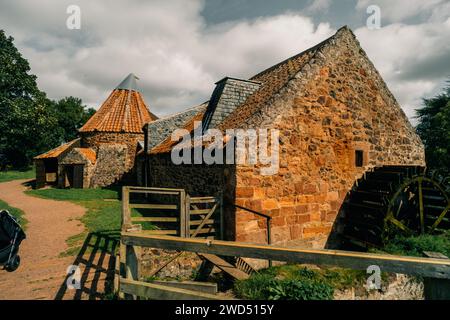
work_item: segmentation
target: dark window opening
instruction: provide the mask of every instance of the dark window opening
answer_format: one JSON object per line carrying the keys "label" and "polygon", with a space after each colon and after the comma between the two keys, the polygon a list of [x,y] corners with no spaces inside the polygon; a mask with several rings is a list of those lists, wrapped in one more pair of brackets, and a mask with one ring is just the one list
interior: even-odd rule
{"label": "dark window opening", "polygon": [[363,151],[361,150],[356,150],[355,153],[355,163],[356,167],[363,167]]}

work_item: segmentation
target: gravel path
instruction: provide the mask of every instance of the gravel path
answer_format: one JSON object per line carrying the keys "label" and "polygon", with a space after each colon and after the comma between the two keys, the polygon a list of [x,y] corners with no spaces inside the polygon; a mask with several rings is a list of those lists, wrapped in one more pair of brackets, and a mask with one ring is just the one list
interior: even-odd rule
{"label": "gravel path", "polygon": [[[66,242],[68,238],[83,232],[85,226],[78,220],[85,214],[86,208],[68,202],[43,199],[30,196],[23,193],[28,188],[23,184],[28,180],[16,180],[0,184],[0,198],[11,206],[23,210],[28,221],[26,233],[27,239],[23,241],[20,247],[21,265],[17,271],[9,273],[0,269],[0,299],[54,299],[59,291],[68,292],[64,286],[68,266],[73,264],[75,257],[59,257],[60,253],[68,249]],[[65,296],[61,298],[69,298]]]}

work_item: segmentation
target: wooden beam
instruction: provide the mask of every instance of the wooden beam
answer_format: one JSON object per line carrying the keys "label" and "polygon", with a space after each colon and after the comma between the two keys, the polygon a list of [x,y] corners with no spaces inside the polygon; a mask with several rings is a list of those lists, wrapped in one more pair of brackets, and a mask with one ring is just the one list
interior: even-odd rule
{"label": "wooden beam", "polygon": [[130,215],[129,200],[129,191],[128,187],[124,186],[122,189],[122,230],[123,230],[128,227],[131,223],[130,219],[131,213]]}
{"label": "wooden beam", "polygon": [[169,250],[177,250],[228,256],[233,256],[298,263],[309,263],[319,265],[327,265],[362,270],[366,270],[371,265],[376,265],[380,267],[382,271],[388,272],[417,275],[434,278],[450,279],[450,260],[387,255],[334,250],[294,249],[263,245],[256,245],[227,241],[198,239],[192,238],[188,239],[176,237],[164,236],[136,236],[133,234],[122,232],[121,241],[126,244],[166,249]]}
{"label": "wooden beam", "polygon": [[131,217],[131,221],[134,222],[178,222],[178,218],[174,217]]}
{"label": "wooden beam", "polygon": [[132,234],[134,234],[138,236],[145,236],[162,235],[176,235],[178,234],[178,230],[171,229],[163,230],[157,229],[159,230],[142,230]]}
{"label": "wooden beam", "polygon": [[183,289],[166,286],[152,283],[148,283],[137,281],[121,278],[120,281],[120,287],[122,292],[136,296],[150,299],[155,300],[228,300],[227,298],[214,295],[197,291]]}
{"label": "wooden beam", "polygon": [[216,231],[216,229],[212,227],[205,227],[207,228],[192,230],[190,232],[190,236],[193,238],[198,235],[201,234],[215,233]]}
{"label": "wooden beam", "polygon": [[204,282],[194,281],[170,281],[154,280],[150,283],[166,286],[183,289],[195,291],[198,291],[211,294],[217,294],[218,288],[217,283]]}
{"label": "wooden beam", "polygon": [[196,237],[202,230],[206,230],[201,228],[206,224],[206,222],[214,213],[218,205],[216,202],[213,207],[210,210],[207,215],[203,218],[202,222],[198,225],[197,229],[192,233],[191,232],[191,237]]}
{"label": "wooden beam", "polygon": [[[450,279],[438,279],[434,278],[424,277],[424,296],[426,300],[450,300]],[[425,251],[423,252],[426,257],[435,258],[446,259],[450,261],[446,256],[440,253],[434,252],[429,252]]]}
{"label": "wooden beam", "polygon": [[209,219],[205,220],[193,220],[190,221],[190,225],[198,225],[202,223],[204,221],[205,221],[205,224],[214,224],[216,221],[213,219]]}
{"label": "wooden beam", "polygon": [[150,209],[172,210],[176,210],[177,209],[177,205],[169,204],[136,204],[130,203],[129,206],[131,208]]}
{"label": "wooden beam", "polygon": [[216,199],[213,197],[191,197],[191,203],[212,203],[216,202]]}
{"label": "wooden beam", "polygon": [[198,209],[190,210],[190,214],[193,215],[202,215],[207,214],[209,213],[211,209],[209,208],[207,209]]}
{"label": "wooden beam", "polygon": [[249,278],[249,274],[245,273],[245,272],[238,269],[234,266],[221,258],[215,255],[209,254],[199,254],[200,257],[209,261],[226,273],[231,276],[235,279],[242,280],[248,279]]}

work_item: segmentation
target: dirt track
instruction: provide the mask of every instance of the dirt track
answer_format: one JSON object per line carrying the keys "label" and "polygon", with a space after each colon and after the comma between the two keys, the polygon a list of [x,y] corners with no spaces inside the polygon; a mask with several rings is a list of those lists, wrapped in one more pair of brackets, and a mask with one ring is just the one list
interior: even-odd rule
{"label": "dirt track", "polygon": [[28,180],[17,180],[0,184],[0,198],[11,206],[24,210],[28,225],[26,232],[27,238],[20,247],[21,265],[16,272],[10,273],[0,270],[0,299],[54,299],[65,282],[67,268],[74,263],[74,257],[59,257],[60,253],[64,252],[67,248],[66,240],[71,236],[83,233],[84,226],[78,219],[84,215],[86,209],[69,202],[58,201],[42,199],[26,195],[24,191],[28,188],[23,184]]}

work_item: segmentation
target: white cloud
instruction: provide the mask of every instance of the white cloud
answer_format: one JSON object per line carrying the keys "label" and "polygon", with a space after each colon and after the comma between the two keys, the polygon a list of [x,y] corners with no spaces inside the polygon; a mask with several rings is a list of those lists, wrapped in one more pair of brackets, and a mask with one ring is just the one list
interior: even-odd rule
{"label": "white cloud", "polygon": [[423,14],[429,14],[437,6],[441,4],[445,3],[446,0],[376,0],[358,0],[357,3],[356,8],[360,10],[366,10],[368,6],[373,5],[378,5],[381,10],[381,16],[383,21],[395,22],[399,22],[412,17]]}
{"label": "white cloud", "polygon": [[[140,76],[139,84],[152,111],[158,114],[167,114],[200,103],[209,98],[215,82],[225,76],[249,77],[262,69],[266,68],[323,40],[335,31],[327,24],[321,24],[315,27],[311,20],[298,14],[291,13],[248,21],[221,24],[214,26],[206,26],[201,15],[203,1],[127,1],[126,6],[120,1],[97,2],[91,1],[44,1],[37,3],[21,0],[10,2],[0,0],[0,18],[8,33],[16,37],[16,44],[30,62],[33,72],[38,75],[38,85],[54,99],[69,95],[79,96],[91,106],[98,106],[106,97],[111,89],[131,71]],[[82,16],[81,31],[65,29],[66,9],[69,4],[80,5]]]}
{"label": "white cloud", "polygon": [[358,28],[355,32],[362,46],[368,54],[409,117],[415,116],[414,110],[421,106],[421,97],[433,95],[440,89],[445,78],[450,76],[450,44],[448,40],[450,36],[450,24],[431,22],[414,25],[392,24],[377,30],[370,30],[366,28]]}
{"label": "white cloud", "polygon": [[313,0],[311,4],[305,8],[306,12],[311,13],[322,12],[324,11],[327,12],[331,5],[331,0]]}
{"label": "white cloud", "polygon": [[[215,82],[225,76],[248,77],[284,59],[318,43],[336,31],[327,23],[314,24],[310,18],[302,15],[308,13],[289,13],[250,20],[242,20],[207,26],[201,14],[204,2],[200,0],[144,1],[110,1],[44,0],[37,2],[0,0],[0,20],[7,34],[16,37],[15,43],[30,62],[32,70],[38,77],[38,85],[52,98],[60,98],[69,95],[80,97],[91,106],[98,107],[112,90],[130,71],[140,76],[139,84],[152,111],[161,116],[203,102],[209,98]],[[379,30],[369,30],[364,27],[354,30],[362,45],[409,116],[413,116],[413,110],[419,106],[421,96],[435,94],[445,77],[450,74],[448,59],[450,55],[450,2],[442,0],[420,1],[416,0],[400,1],[375,0],[369,2],[381,5],[383,27]],[[66,9],[69,4],[79,4],[82,14],[82,29],[78,31],[66,29]],[[310,2],[309,9],[325,10],[331,5],[329,1],[317,0]],[[426,16],[426,21],[408,25],[400,21],[417,15]],[[357,10],[365,10],[369,0],[357,0]],[[397,23],[386,24],[386,20]]]}

